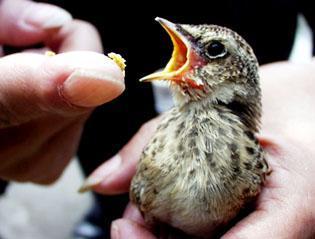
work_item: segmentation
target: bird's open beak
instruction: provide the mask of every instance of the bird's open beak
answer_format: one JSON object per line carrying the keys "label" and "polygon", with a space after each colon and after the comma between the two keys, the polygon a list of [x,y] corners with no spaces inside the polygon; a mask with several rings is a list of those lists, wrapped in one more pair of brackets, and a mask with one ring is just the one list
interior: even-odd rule
{"label": "bird's open beak", "polygon": [[151,74],[140,79],[141,82],[146,82],[156,80],[170,80],[175,82],[182,81],[182,76],[185,71],[189,68],[190,63],[189,55],[190,57],[191,46],[188,40],[178,30],[176,24],[173,23],[165,19],[157,17],[155,20],[159,22],[168,33],[171,38],[174,47],[171,59],[170,60],[164,69],[164,70]]}

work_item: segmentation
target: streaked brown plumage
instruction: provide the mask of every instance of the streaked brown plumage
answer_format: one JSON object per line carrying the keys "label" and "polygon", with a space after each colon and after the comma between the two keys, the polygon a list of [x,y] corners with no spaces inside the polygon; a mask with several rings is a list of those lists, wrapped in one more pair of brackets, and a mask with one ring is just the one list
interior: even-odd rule
{"label": "streaked brown plumage", "polygon": [[168,80],[175,99],[175,107],[166,113],[156,132],[144,150],[138,165],[136,174],[132,180],[130,194],[131,200],[137,205],[149,224],[164,223],[181,230],[189,235],[202,238],[208,238],[216,227],[226,223],[232,219],[246,203],[258,195],[269,168],[264,158],[264,153],[254,135],[258,131],[261,112],[261,101],[257,60],[250,46],[237,34],[229,29],[213,25],[192,25],[174,24],[159,18],[158,20],[171,36],[174,45],[174,49],[172,58],[164,70],[145,77],[143,81],[158,80]]}

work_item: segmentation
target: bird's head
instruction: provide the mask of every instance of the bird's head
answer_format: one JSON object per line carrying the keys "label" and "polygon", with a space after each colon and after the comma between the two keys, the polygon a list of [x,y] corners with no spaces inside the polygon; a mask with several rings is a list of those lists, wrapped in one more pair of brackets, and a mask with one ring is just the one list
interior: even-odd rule
{"label": "bird's head", "polygon": [[168,33],[174,45],[172,56],[164,70],[154,73],[142,78],[140,81],[145,81],[164,80],[169,81],[177,104],[182,105],[192,101],[209,100],[215,103],[226,104],[232,107],[241,107],[245,104],[246,110],[258,117],[260,116],[260,92],[257,60],[251,48],[243,38],[233,31],[227,28],[214,25],[198,25],[176,24],[161,18],[155,18]]}

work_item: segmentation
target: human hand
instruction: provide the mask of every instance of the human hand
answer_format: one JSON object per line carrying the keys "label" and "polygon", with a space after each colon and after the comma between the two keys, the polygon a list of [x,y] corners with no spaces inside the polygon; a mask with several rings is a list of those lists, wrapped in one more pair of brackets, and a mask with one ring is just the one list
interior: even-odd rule
{"label": "human hand", "polygon": [[[303,64],[296,64],[284,62],[267,65],[261,68],[261,80],[263,99],[263,109],[262,128],[259,138],[267,154],[267,160],[272,170],[272,174],[267,177],[266,184],[258,198],[254,210],[223,235],[223,239],[247,238],[264,239],[262,238],[293,239],[314,238],[314,227],[315,223],[314,216],[315,188],[314,190],[315,154],[313,144],[315,136],[315,115],[314,107],[315,103],[314,86],[314,62]],[[118,154],[98,168],[89,178],[86,185],[96,191],[105,194],[116,194],[128,191],[131,178],[135,172],[135,166],[143,148],[158,124],[158,119],[146,124]],[[112,223],[112,238],[135,238],[152,239],[157,238],[146,227],[141,215],[134,205],[129,204],[122,218]]]}
{"label": "human hand", "polygon": [[[8,45],[18,47],[27,47],[41,42],[45,47],[41,50],[33,50],[29,49],[24,52],[0,57],[0,178],[8,180],[27,181],[45,184],[50,183],[57,179],[75,152],[79,140],[83,125],[93,108],[109,101],[121,94],[124,89],[123,74],[117,65],[103,55],[95,52],[103,52],[99,36],[95,28],[88,23],[78,20],[73,20],[70,14],[61,8],[42,3],[37,3],[25,0],[1,0],[0,5],[0,45]],[[44,55],[43,52],[50,49],[59,54],[52,56]]]}

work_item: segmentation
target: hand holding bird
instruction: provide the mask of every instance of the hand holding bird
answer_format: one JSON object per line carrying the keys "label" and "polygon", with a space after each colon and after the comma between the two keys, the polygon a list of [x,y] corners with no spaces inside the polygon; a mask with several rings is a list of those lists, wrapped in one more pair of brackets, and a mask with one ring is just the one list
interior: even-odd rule
{"label": "hand holding bird", "polygon": [[[314,228],[315,223],[314,214],[315,193],[314,188],[315,154],[313,145],[315,128],[315,114],[310,114],[315,103],[313,80],[315,61],[308,64],[299,64],[287,62],[275,63],[260,67],[263,109],[262,126],[259,138],[266,153],[266,158],[273,171],[255,203],[254,210],[230,229],[224,229],[223,239],[231,239],[240,238],[244,239],[287,238],[295,238],[308,239],[315,235]],[[157,118],[143,125],[136,135],[112,158],[99,167],[90,177],[98,178],[98,183],[90,186],[97,192],[108,195],[128,192],[131,180],[135,173],[137,163],[144,148],[154,133],[161,120]],[[136,206],[129,204],[122,218],[112,223],[112,239],[122,239],[126,238],[135,239],[141,238],[146,239],[156,239],[152,232],[147,228],[143,219]]]}

